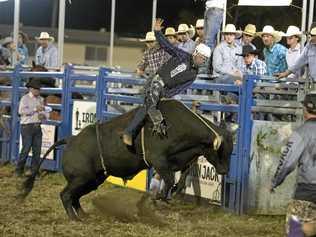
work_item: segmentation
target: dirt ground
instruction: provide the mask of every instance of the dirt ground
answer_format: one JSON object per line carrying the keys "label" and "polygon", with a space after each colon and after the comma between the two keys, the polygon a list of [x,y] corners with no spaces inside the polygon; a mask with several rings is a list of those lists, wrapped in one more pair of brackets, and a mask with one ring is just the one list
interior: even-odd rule
{"label": "dirt ground", "polygon": [[160,237],[173,236],[220,237],[269,236],[283,236],[284,216],[237,216],[223,211],[217,207],[207,206],[201,206],[177,200],[168,205],[164,203],[159,202],[154,206],[150,199],[142,200],[142,193],[132,190],[115,186],[107,183],[103,184],[98,190],[82,198],[81,203],[88,216],[80,222],[69,221],[63,209],[59,194],[65,184],[63,176],[59,174],[49,174],[36,181],[34,189],[23,203],[15,198],[17,188],[22,180],[13,176],[13,166],[0,167],[0,236],[8,237],[13,236],[41,236],[45,237],[56,236],[109,236],[113,237],[130,236],[143,236]]}

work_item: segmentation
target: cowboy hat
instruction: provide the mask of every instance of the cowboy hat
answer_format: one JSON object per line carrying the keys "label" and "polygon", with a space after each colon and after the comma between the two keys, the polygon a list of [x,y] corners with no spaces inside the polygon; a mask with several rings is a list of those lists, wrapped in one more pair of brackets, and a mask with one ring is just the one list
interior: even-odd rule
{"label": "cowboy hat", "polygon": [[191,24],[189,29],[189,26],[186,24],[180,24],[178,27],[178,29],[177,34],[186,33],[188,33],[190,38],[194,38],[193,37],[195,34],[195,29]]}
{"label": "cowboy hat", "polygon": [[227,24],[224,28],[225,29],[221,32],[225,34],[226,33],[230,33],[237,34],[241,32],[237,31],[235,25],[231,24]]}
{"label": "cowboy hat", "polygon": [[176,34],[176,32],[174,28],[173,27],[169,27],[167,28],[166,28],[165,32],[165,36],[175,36]]}
{"label": "cowboy hat", "polygon": [[309,33],[311,36],[316,36],[316,27],[315,27],[311,28],[311,29]]}
{"label": "cowboy hat", "polygon": [[198,19],[196,22],[196,26],[194,27],[199,28],[204,28],[204,19]]}
{"label": "cowboy hat", "polygon": [[1,43],[3,46],[4,46],[10,43],[13,43],[13,38],[11,37],[5,37]]}
{"label": "cowboy hat", "polygon": [[241,54],[237,54],[236,52],[236,55],[245,57],[247,54],[251,54],[258,55],[259,53],[259,51],[255,49],[250,45],[244,45],[242,48],[242,52]]}
{"label": "cowboy hat", "polygon": [[248,35],[250,35],[254,37],[256,34],[256,26],[252,24],[247,24],[242,33]]}
{"label": "cowboy hat", "polygon": [[275,31],[273,27],[271,25],[267,25],[263,28],[262,32],[258,32],[257,35],[262,38],[263,35],[266,34],[273,36],[274,40],[276,43],[280,41],[281,41],[282,37],[282,33],[278,31]]}
{"label": "cowboy hat", "polygon": [[141,42],[145,42],[156,41],[156,38],[154,32],[147,32],[146,35],[145,39],[140,39]]}
{"label": "cowboy hat", "polygon": [[27,88],[31,88],[35,89],[40,90],[41,86],[40,82],[38,81],[40,80],[36,80],[32,79],[34,80],[30,80],[26,85]]}
{"label": "cowboy hat", "polygon": [[45,40],[54,41],[54,37],[50,36],[49,33],[45,32],[41,32],[39,37],[35,37],[36,40]]}
{"label": "cowboy hat", "polygon": [[284,37],[296,36],[301,37],[302,35],[302,33],[298,27],[292,25],[288,27],[287,31],[284,35]]}

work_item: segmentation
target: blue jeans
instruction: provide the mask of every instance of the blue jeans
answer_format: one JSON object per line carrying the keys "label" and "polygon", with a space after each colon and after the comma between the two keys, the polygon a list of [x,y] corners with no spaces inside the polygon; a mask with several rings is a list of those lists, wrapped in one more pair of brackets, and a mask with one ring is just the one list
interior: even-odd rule
{"label": "blue jeans", "polygon": [[36,171],[40,161],[40,157],[42,142],[42,132],[41,127],[39,123],[32,123],[34,124],[29,124],[21,125],[22,147],[22,148],[15,172],[20,174],[23,172],[24,168],[26,162],[31,148],[32,148],[31,170],[33,174]]}
{"label": "blue jeans", "polygon": [[205,10],[204,21],[204,30],[205,44],[210,47],[213,52],[214,47],[215,49],[217,35],[221,28],[221,25],[223,21],[223,16],[224,10],[219,8],[209,8]]}

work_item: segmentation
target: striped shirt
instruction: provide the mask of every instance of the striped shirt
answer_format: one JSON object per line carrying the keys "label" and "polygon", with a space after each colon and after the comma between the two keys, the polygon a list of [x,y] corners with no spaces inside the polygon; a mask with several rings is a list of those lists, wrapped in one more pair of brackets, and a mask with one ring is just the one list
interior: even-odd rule
{"label": "striped shirt", "polygon": [[263,53],[264,53],[265,61],[267,68],[267,75],[272,76],[276,73],[278,73],[286,71],[288,66],[287,67],[286,56],[287,48],[282,45],[277,43],[278,44],[274,44],[271,48],[264,48]]}
{"label": "striped shirt", "polygon": [[137,68],[141,70],[150,75],[152,75],[156,74],[157,71],[169,58],[170,57],[167,52],[160,47],[158,46],[159,47],[149,48],[151,49],[146,49],[143,55],[143,57],[141,61],[138,65]]}
{"label": "striped shirt", "polygon": [[267,71],[266,69],[266,65],[263,61],[256,58],[255,58],[251,64],[249,65],[243,64],[242,72],[245,74],[254,75],[265,75]]}
{"label": "striped shirt", "polygon": [[18,112],[20,116],[20,123],[23,124],[41,123],[41,120],[39,120],[38,116],[40,113],[45,115],[46,119],[47,118],[49,117],[48,113],[42,112],[37,112],[36,110],[37,106],[44,106],[44,99],[40,96],[35,97],[31,92],[29,92],[22,97],[20,101],[19,108]]}

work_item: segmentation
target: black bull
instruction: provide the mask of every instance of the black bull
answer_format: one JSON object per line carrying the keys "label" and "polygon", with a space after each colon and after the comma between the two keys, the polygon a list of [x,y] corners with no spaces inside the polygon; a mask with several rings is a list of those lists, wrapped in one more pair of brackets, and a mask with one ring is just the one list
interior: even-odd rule
{"label": "black bull", "polygon": [[[168,128],[168,137],[162,139],[151,134],[152,124],[146,122],[144,128],[144,139],[141,138],[141,132],[136,139],[135,144],[135,149],[128,148],[121,140],[121,135],[134,114],[134,110],[99,125],[91,125],[82,130],[78,135],[55,143],[46,154],[47,154],[57,146],[63,144],[67,144],[62,157],[62,167],[63,173],[67,181],[67,185],[61,193],[61,199],[68,215],[72,219],[77,219],[82,211],[79,200],[82,196],[96,189],[99,185],[103,183],[109,175],[128,179],[132,177],[142,170],[153,166],[155,169],[165,181],[166,186],[163,197],[167,198],[167,193],[174,184],[174,172],[186,169],[188,165],[200,155],[204,155],[209,162],[214,165],[218,173],[223,174],[227,174],[229,167],[229,160],[233,147],[232,138],[228,132],[216,126],[209,121],[195,114],[180,102],[173,100],[167,101],[162,101],[159,106],[167,122]],[[31,176],[24,181],[24,189],[23,196],[25,197],[32,189],[35,177]],[[214,148],[215,133],[220,136],[221,144],[216,152]],[[104,164],[106,168],[106,174],[102,168],[101,157],[104,157]]]}

